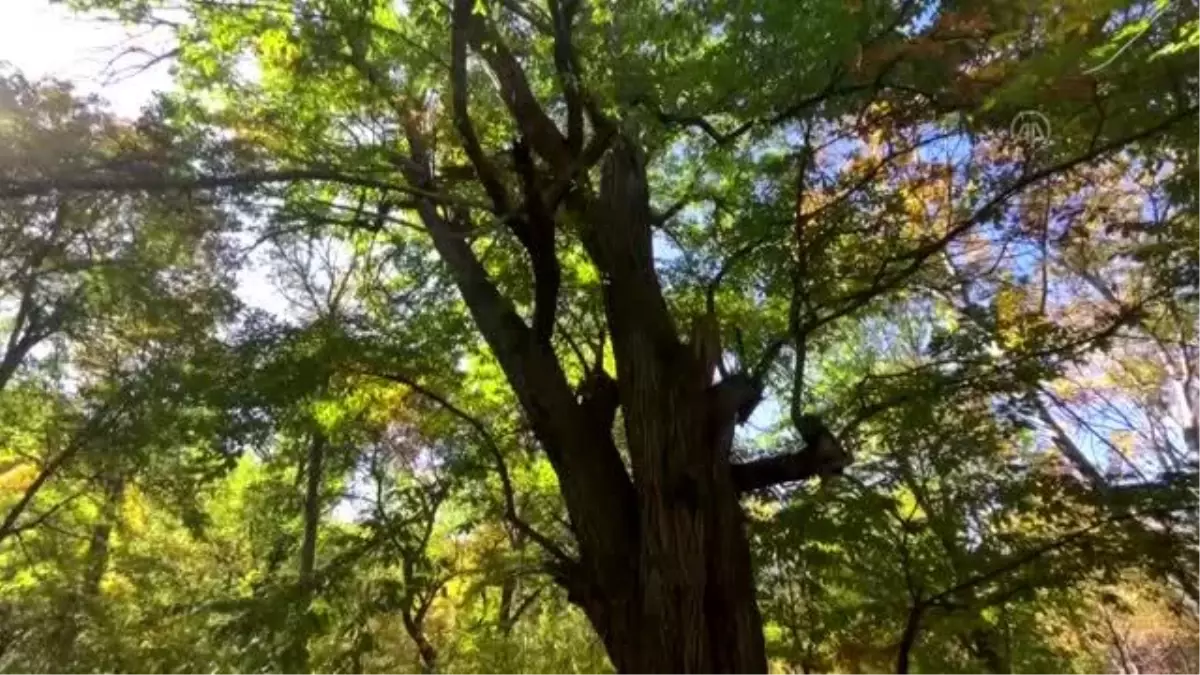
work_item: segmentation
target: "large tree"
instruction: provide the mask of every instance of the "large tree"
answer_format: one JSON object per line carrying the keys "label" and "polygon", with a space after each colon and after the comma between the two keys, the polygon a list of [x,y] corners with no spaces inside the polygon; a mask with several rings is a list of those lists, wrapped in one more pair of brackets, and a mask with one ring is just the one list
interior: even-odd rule
{"label": "large tree", "polygon": [[[255,191],[246,210],[274,207],[270,233],[297,223],[370,233],[403,250],[431,245],[556,474],[573,541],[566,547],[520,519],[509,495],[506,517],[546,552],[553,576],[593,624],[618,670],[637,672],[762,672],[768,665],[741,500],[747,493],[846,469],[849,430],[919,394],[930,408],[963,386],[986,396],[1022,400],[1093,345],[1146,315],[1145,307],[1194,283],[1191,268],[1151,251],[1141,256],[1150,280],[1134,302],[1053,323],[1030,308],[1028,260],[1007,261],[1005,279],[978,262],[981,245],[1058,246],[1096,219],[1140,209],[1129,203],[1097,215],[1072,203],[1092,188],[1133,176],[1166,201],[1189,199],[1178,177],[1195,170],[1194,24],[1183,7],[1165,9],[1144,39],[1126,46],[1105,24],[1131,20],[1108,2],[1001,3],[680,2],[518,1],[239,3],[191,0],[186,22],[155,13],[156,3],[105,2],[132,20],[169,23],[178,29],[181,91],[172,110],[177,125],[216,140],[203,155],[169,166],[46,167],[33,176],[3,176],[0,195],[11,199],[99,191]],[[933,301],[945,296],[987,339],[938,339],[957,364],[891,389],[871,385],[887,375],[871,372],[852,393],[813,387],[831,374],[822,360],[845,327],[878,308]],[[739,461],[734,438],[765,397],[786,410],[792,430],[770,455]],[[1195,219],[1162,219],[1131,235],[1187,241]],[[1028,108],[1050,123],[1048,140],[1013,132],[1009,121]],[[1040,289],[1041,314],[1061,296],[1047,281]],[[419,376],[390,374],[419,387]]]}

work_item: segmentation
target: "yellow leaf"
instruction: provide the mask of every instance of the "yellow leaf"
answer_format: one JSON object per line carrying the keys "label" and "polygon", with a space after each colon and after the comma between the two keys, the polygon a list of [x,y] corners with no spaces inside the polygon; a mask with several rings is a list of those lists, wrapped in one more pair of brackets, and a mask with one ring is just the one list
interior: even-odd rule
{"label": "yellow leaf", "polygon": [[0,474],[0,493],[23,493],[36,477],[38,470],[35,465],[28,463],[21,463]]}

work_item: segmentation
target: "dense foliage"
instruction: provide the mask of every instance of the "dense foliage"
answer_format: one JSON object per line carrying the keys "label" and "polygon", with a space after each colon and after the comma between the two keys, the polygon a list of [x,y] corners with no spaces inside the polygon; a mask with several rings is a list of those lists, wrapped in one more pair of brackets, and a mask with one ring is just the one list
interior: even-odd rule
{"label": "dense foliage", "polygon": [[1197,476],[1200,446],[1197,314],[1197,11],[1191,1],[1047,0],[673,0],[72,0],[79,9],[174,31],[170,60],[177,85],[134,120],[118,119],[64,83],[0,76],[0,308],[7,333],[0,362],[0,670],[7,672],[595,672],[600,671],[1197,672]]}

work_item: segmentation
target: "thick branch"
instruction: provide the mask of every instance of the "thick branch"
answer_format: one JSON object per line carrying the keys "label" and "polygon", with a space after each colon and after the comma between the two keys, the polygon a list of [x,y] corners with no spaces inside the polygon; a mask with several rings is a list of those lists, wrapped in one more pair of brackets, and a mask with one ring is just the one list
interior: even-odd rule
{"label": "thick branch", "polygon": [[576,59],[572,42],[572,24],[578,0],[550,0],[549,5],[553,23],[555,68],[563,90],[567,113],[567,143],[572,155],[576,155],[583,146],[583,104],[580,89],[580,78],[575,69]]}
{"label": "thick branch", "polygon": [[482,55],[500,83],[502,99],[524,137],[528,138],[535,151],[557,171],[565,170],[570,164],[571,152],[562,134],[534,95],[525,74],[518,61],[495,30],[479,15],[472,13],[469,18],[469,39],[474,49]]}
{"label": "thick branch", "polygon": [[0,524],[0,541],[26,528],[18,524],[18,521],[48,481],[84,447],[84,443],[101,432],[113,409],[106,406],[95,413],[94,417],[81,429],[77,431],[67,446],[49,459],[25,490],[20,499],[11,507]]}
{"label": "thick branch", "polygon": [[48,480],[55,475],[62,465],[72,457],[80,447],[80,443],[73,443],[61,451],[47,462],[27,487],[18,502],[11,507],[0,525],[0,542],[24,528],[17,525],[19,519]]}
{"label": "thick branch", "polygon": [[510,222],[514,232],[530,256],[534,274],[535,298],[533,321],[533,337],[543,345],[550,345],[556,315],[559,289],[561,284],[561,271],[555,246],[555,220],[543,201],[533,160],[524,142],[519,140],[513,147],[514,166],[517,170],[523,188],[524,206],[523,215],[513,218]]}
{"label": "thick branch", "polygon": [[766,488],[784,483],[805,480],[819,474],[822,468],[819,459],[810,453],[797,452],[763,458],[745,463],[735,463],[731,467],[735,484],[742,493]]}
{"label": "thick branch", "polygon": [[52,193],[93,192],[122,192],[182,190],[228,188],[240,191],[251,190],[266,184],[305,181],[331,182],[390,191],[406,192],[441,201],[446,199],[436,193],[365,177],[349,175],[326,169],[299,169],[274,171],[254,171],[225,175],[192,176],[188,177],[171,176],[161,172],[125,175],[90,175],[62,176],[25,180],[0,180],[0,199],[13,199]]}
{"label": "thick branch", "polygon": [[806,447],[800,452],[769,456],[764,458],[732,465],[733,481],[739,491],[748,492],[786,483],[838,473],[850,463],[850,457],[827,430],[811,439],[805,438]]}
{"label": "thick branch", "polygon": [[590,423],[594,425],[597,433],[610,434],[620,401],[617,383],[601,367],[591,370],[580,385],[578,392],[581,404]]}
{"label": "thick branch", "polygon": [[[602,584],[620,584],[629,564],[630,528],[636,527],[633,488],[611,436],[598,436],[590,431],[552,348],[536,340],[509,300],[500,293],[480,261],[460,234],[467,226],[463,219],[446,220],[428,200],[417,209],[475,322],[497,358],[534,431],[561,482],[563,495],[580,545],[582,561]],[[416,165],[427,166],[428,149],[414,119],[407,119],[405,129]],[[419,185],[429,184],[430,177],[411,170],[408,180]]]}
{"label": "thick branch", "polygon": [[589,256],[598,267],[603,280],[605,306],[612,339],[618,362],[618,381],[625,381],[621,366],[647,354],[658,359],[658,353],[642,351],[636,343],[644,340],[658,347],[668,348],[678,345],[678,338],[653,265],[651,237],[651,216],[646,175],[640,155],[628,139],[618,138],[604,163],[600,195],[588,216],[582,239]]}
{"label": "thick branch", "polygon": [[28,305],[32,300],[23,298],[16,318],[14,327],[0,364],[0,390],[3,390],[34,347],[40,342],[49,336],[54,331],[39,330],[39,326],[27,325],[28,313],[32,311]]}
{"label": "thick branch", "polygon": [[454,0],[452,15],[452,70],[451,74],[453,114],[454,124],[463,142],[463,147],[485,190],[495,206],[495,212],[500,215],[511,210],[506,190],[489,158],[484,154],[469,114],[468,104],[469,88],[467,81],[467,45],[470,19],[474,0]]}

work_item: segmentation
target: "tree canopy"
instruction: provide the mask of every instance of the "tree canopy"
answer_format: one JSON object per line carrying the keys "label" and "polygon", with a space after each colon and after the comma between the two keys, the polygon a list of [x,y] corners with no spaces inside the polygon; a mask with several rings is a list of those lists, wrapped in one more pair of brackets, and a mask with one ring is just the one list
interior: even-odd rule
{"label": "tree canopy", "polygon": [[1200,30],[1195,4],[1117,0],[670,0],[69,0],[74,9],[172,33],[169,51],[128,56],[171,65],[175,86],[130,120],[59,81],[31,81],[11,69],[0,75],[0,309],[7,333],[0,362],[0,670],[18,672],[1196,672],[1198,477],[1200,465],[1197,58]]}

